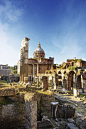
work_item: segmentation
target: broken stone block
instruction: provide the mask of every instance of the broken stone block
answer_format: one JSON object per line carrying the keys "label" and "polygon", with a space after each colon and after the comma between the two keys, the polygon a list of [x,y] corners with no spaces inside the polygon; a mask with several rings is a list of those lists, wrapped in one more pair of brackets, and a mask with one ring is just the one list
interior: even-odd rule
{"label": "broken stone block", "polygon": [[58,106],[58,102],[51,102],[51,116],[54,118],[56,118],[56,114]]}
{"label": "broken stone block", "polygon": [[40,129],[49,128],[53,127],[53,126],[52,122],[48,119],[49,120],[39,121],[37,123],[37,128],[39,129],[42,128]]}
{"label": "broken stone block", "polygon": [[73,124],[73,123],[68,123],[66,127],[66,129],[80,129]]}
{"label": "broken stone block", "polygon": [[43,116],[42,121],[49,119],[48,118],[48,116]]}
{"label": "broken stone block", "polygon": [[56,117],[57,115],[57,118],[70,118],[74,117],[75,111],[75,109],[69,105],[65,106],[61,105],[58,105],[57,113]]}
{"label": "broken stone block", "polygon": [[43,91],[49,90],[48,89],[48,77],[44,76],[43,77]]}
{"label": "broken stone block", "polygon": [[72,118],[68,118],[67,121],[71,123],[75,123],[75,122]]}

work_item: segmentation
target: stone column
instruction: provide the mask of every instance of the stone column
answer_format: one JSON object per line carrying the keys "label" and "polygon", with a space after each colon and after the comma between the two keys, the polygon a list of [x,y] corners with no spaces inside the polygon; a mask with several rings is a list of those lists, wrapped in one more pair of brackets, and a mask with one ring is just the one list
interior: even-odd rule
{"label": "stone column", "polygon": [[75,82],[73,88],[73,93],[76,98],[79,94],[79,87],[78,82]]}
{"label": "stone column", "polygon": [[66,80],[67,84],[67,91],[68,89],[68,76]]}
{"label": "stone column", "polygon": [[55,74],[53,78],[54,89],[56,89],[56,85]]}
{"label": "stone column", "polygon": [[53,75],[52,77],[52,90],[54,85],[53,80]]}
{"label": "stone column", "polygon": [[37,129],[37,102],[36,97],[34,93],[27,93],[27,95],[26,93],[24,97],[25,101],[25,111],[26,119],[26,123],[25,128],[28,129]]}
{"label": "stone column", "polygon": [[39,77],[37,75],[37,87],[39,87]]}
{"label": "stone column", "polygon": [[67,93],[67,88],[66,79],[64,77],[63,82],[63,93]]}
{"label": "stone column", "polygon": [[49,90],[48,89],[48,77],[44,76],[43,77],[43,91]]}
{"label": "stone column", "polygon": [[38,75],[38,63],[37,65],[37,77]]}
{"label": "stone column", "polygon": [[28,81],[28,42],[30,39],[25,37],[22,41],[21,49],[21,53],[20,66],[20,80],[23,82],[27,83]]}
{"label": "stone column", "polygon": [[73,82],[76,82],[76,75],[74,73],[73,78]]}
{"label": "stone column", "polygon": [[24,69],[25,67],[24,72],[24,82],[27,83],[28,83],[28,44],[30,39],[25,37],[24,42],[24,53],[25,51],[24,56],[24,60],[25,58],[24,63]]}
{"label": "stone column", "polygon": [[81,87],[79,87],[79,93],[82,93],[83,91],[83,76],[81,74]]}
{"label": "stone column", "polygon": [[24,82],[24,48],[22,48],[22,82]]}
{"label": "stone column", "polygon": [[34,63],[33,65],[33,83],[34,81]]}
{"label": "stone column", "polygon": [[22,82],[22,50],[21,48],[21,52],[20,61],[20,82]]}
{"label": "stone column", "polygon": [[81,85],[83,89],[83,76],[81,74]]}
{"label": "stone column", "polygon": [[62,72],[62,87],[63,85],[64,74]]}

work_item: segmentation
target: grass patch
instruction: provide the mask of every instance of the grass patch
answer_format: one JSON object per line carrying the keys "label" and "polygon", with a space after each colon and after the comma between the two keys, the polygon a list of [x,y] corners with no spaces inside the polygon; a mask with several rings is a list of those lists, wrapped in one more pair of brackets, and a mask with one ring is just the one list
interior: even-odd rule
{"label": "grass patch", "polygon": [[9,102],[5,96],[0,102],[0,106],[8,104],[12,104],[12,102]]}
{"label": "grass patch", "polygon": [[0,80],[0,83],[6,83],[8,82],[4,80]]}
{"label": "grass patch", "polygon": [[79,95],[80,97],[84,97],[84,95],[86,99],[86,95],[82,94]]}

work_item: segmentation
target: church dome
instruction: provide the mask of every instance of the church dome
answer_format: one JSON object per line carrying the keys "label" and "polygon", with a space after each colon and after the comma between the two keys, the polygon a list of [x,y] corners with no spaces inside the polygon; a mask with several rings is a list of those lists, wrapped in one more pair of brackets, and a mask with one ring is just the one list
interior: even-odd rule
{"label": "church dome", "polygon": [[43,49],[41,48],[41,44],[39,42],[38,47],[34,52],[34,58],[44,58],[45,57],[45,53]]}

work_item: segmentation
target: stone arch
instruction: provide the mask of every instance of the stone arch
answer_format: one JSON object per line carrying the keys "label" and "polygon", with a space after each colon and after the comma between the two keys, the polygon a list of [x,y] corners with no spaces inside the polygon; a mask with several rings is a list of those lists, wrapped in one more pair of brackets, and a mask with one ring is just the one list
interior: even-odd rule
{"label": "stone arch", "polygon": [[77,80],[79,87],[80,90],[81,88],[81,75],[79,75],[77,76]]}
{"label": "stone arch", "polygon": [[73,75],[76,73],[74,71],[70,71],[68,75],[68,90],[71,90],[71,87],[73,87]]}
{"label": "stone arch", "polygon": [[64,71],[64,75],[66,72],[67,71]]}
{"label": "stone arch", "polygon": [[74,62],[72,62],[71,65],[74,66]]}
{"label": "stone arch", "polygon": [[58,74],[61,74],[61,71],[59,71]]}
{"label": "stone arch", "polygon": [[53,72],[50,71],[49,73],[51,74]]}
{"label": "stone arch", "polygon": [[58,86],[58,74],[56,72],[55,77],[56,86]]}

